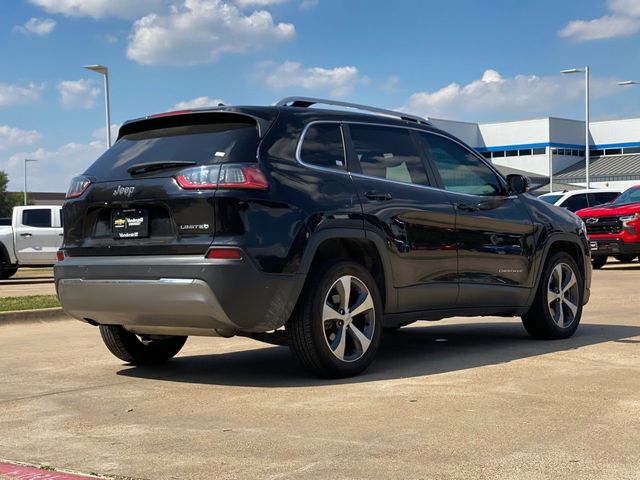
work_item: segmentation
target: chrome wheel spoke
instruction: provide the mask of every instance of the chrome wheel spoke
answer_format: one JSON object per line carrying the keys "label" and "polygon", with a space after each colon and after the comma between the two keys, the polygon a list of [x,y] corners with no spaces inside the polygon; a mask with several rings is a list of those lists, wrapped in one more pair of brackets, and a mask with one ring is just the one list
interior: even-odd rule
{"label": "chrome wheel spoke", "polygon": [[555,315],[554,319],[556,324],[561,327],[564,327],[564,312],[561,301],[556,301],[555,311]]}
{"label": "chrome wheel spoke", "polygon": [[346,339],[346,335],[345,326],[343,325],[338,327],[337,336],[337,341],[338,342],[334,341],[336,347],[332,349],[335,356],[344,361],[345,355]]}
{"label": "chrome wheel spoke", "polygon": [[373,309],[374,305],[371,296],[367,292],[363,292],[358,299],[357,303],[353,307],[351,313],[352,317],[356,317],[356,316],[366,312]]}
{"label": "chrome wheel spoke", "polygon": [[371,340],[359,329],[353,324],[350,324],[348,330],[352,337],[359,346],[362,353],[366,352],[371,342]]}
{"label": "chrome wheel spoke", "polygon": [[562,283],[562,264],[558,264],[554,269],[553,272],[553,276],[555,280],[555,284],[558,290],[560,290]]}
{"label": "chrome wheel spoke", "polygon": [[323,308],[322,317],[323,321],[335,321],[340,320],[344,317],[327,302],[326,301]]}
{"label": "chrome wheel spoke", "polygon": [[572,318],[575,318],[578,308],[578,306],[576,305],[568,299],[567,298],[563,298],[563,303],[568,307],[571,312]]}
{"label": "chrome wheel spoke", "polygon": [[349,307],[351,288],[351,276],[342,276],[339,280],[336,286],[338,289],[340,297],[340,304],[343,310],[347,311]]}
{"label": "chrome wheel spoke", "polygon": [[562,287],[562,291],[563,293],[568,291],[575,285],[576,285],[577,281],[575,276],[571,270],[570,269],[567,273],[567,278],[563,286]]}

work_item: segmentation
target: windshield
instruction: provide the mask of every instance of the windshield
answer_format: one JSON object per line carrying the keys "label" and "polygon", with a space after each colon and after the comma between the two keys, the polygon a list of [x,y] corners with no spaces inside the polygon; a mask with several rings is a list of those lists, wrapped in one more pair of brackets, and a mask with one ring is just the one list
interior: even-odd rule
{"label": "windshield", "polygon": [[617,205],[633,203],[640,203],[640,188],[635,187],[629,189],[624,192],[614,200],[611,204],[613,205]]}
{"label": "windshield", "polygon": [[563,196],[561,195],[544,195],[537,198],[547,203],[553,204],[557,201]]}

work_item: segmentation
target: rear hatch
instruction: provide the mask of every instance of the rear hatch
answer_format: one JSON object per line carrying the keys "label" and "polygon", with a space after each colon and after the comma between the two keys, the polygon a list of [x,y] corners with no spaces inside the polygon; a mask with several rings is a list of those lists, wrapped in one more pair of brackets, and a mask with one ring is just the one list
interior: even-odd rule
{"label": "rear hatch", "polygon": [[217,172],[228,165],[256,163],[261,130],[264,126],[264,121],[245,114],[222,112],[197,112],[177,115],[154,117],[126,124],[121,128],[118,141],[94,163],[76,183],[80,184],[87,179],[91,184],[77,197],[66,201],[64,207],[65,240],[63,248],[68,256],[112,255],[204,254],[214,238],[215,214],[214,203],[215,185],[208,185],[204,188],[195,187],[187,182],[202,171]]}

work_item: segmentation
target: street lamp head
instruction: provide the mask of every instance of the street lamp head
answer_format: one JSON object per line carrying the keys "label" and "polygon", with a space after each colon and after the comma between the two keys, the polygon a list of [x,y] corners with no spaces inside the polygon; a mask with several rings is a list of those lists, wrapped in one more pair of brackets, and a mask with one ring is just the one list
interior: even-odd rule
{"label": "street lamp head", "polygon": [[563,74],[566,74],[581,73],[585,71],[584,69],[572,68],[574,69],[569,69],[563,70],[559,73]]}
{"label": "street lamp head", "polygon": [[629,80],[631,81],[625,81],[617,82],[617,85],[624,86],[640,84],[640,82],[638,81],[633,81]]}
{"label": "street lamp head", "polygon": [[108,73],[108,67],[101,65],[85,65],[83,68],[99,73],[105,75]]}
{"label": "street lamp head", "polygon": [[36,162],[39,160],[37,159],[29,159],[25,158],[24,161],[27,162]]}

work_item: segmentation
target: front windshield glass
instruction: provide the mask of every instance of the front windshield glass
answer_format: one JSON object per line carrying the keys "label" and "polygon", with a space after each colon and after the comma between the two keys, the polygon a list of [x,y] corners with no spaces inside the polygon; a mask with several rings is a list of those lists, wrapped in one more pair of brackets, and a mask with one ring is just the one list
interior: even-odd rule
{"label": "front windshield glass", "polygon": [[617,205],[633,203],[640,203],[640,188],[635,187],[629,189],[624,192],[619,196],[612,202],[613,205]]}
{"label": "front windshield glass", "polygon": [[539,197],[539,199],[547,203],[553,204],[557,201],[563,196],[561,195],[544,195]]}

